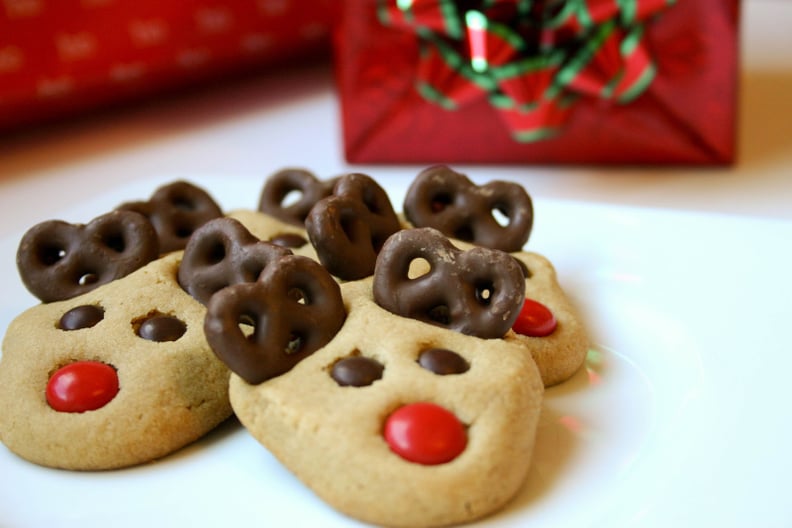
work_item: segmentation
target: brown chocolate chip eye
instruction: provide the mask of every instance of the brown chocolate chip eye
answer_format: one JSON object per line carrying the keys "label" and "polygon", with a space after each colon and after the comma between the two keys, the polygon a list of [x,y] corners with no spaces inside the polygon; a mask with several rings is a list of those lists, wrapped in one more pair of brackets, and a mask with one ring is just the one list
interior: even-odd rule
{"label": "brown chocolate chip eye", "polygon": [[100,306],[92,305],[83,305],[71,309],[62,315],[58,323],[58,329],[69,331],[86,328],[90,328],[94,326],[104,318],[104,311]]}
{"label": "brown chocolate chip eye", "polygon": [[341,386],[349,386],[360,387],[367,386],[382,378],[384,367],[381,363],[371,358],[362,356],[351,356],[340,360],[335,363],[331,371],[331,377]]}
{"label": "brown chocolate chip eye", "polygon": [[161,314],[154,314],[144,319],[139,325],[137,332],[138,336],[149,341],[160,342],[177,341],[186,331],[186,324],[182,321],[175,317]]}
{"label": "brown chocolate chip eye", "polygon": [[470,366],[468,362],[460,355],[450,350],[441,348],[430,348],[422,352],[417,360],[420,366],[438,375],[445,375],[460,374],[469,370]]}
{"label": "brown chocolate chip eye", "polygon": [[282,233],[273,236],[267,241],[272,244],[291,249],[296,249],[305,246],[309,241],[300,235],[292,233]]}

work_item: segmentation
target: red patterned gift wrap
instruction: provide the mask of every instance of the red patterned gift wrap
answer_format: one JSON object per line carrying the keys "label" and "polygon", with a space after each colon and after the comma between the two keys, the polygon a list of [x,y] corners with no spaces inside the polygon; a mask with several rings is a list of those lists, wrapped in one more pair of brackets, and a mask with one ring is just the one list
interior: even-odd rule
{"label": "red patterned gift wrap", "polygon": [[346,0],[335,35],[336,71],[340,95],[346,158],[351,163],[452,163],[638,164],[723,165],[733,162],[735,155],[739,53],[739,0]]}
{"label": "red patterned gift wrap", "polygon": [[118,0],[0,0],[0,131],[57,117],[64,117],[111,103],[130,100],[161,91],[260,68],[327,54],[331,24],[336,20],[338,5],[334,0],[137,0],[133,2]]}

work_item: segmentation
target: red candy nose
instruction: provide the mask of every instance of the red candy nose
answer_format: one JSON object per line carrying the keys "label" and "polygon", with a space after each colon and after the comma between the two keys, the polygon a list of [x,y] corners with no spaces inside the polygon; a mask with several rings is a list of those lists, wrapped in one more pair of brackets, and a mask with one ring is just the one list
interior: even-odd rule
{"label": "red candy nose", "polygon": [[520,313],[512,327],[516,333],[533,337],[541,337],[549,335],[556,329],[557,322],[553,314],[547,307],[540,303],[530,299],[526,299]]}
{"label": "red candy nose", "polygon": [[451,461],[464,451],[467,443],[467,437],[465,427],[453,413],[437,404],[422,402],[405,405],[393,412],[388,418],[385,425],[384,436],[391,450],[408,461],[426,465],[435,465]]}
{"label": "red candy nose", "polygon": [[49,405],[55,410],[61,412],[82,412],[101,408],[115,397],[119,389],[119,383],[116,371],[113,367],[100,362],[92,361],[79,361],[67,365],[59,369],[50,377],[46,389],[46,398]]}

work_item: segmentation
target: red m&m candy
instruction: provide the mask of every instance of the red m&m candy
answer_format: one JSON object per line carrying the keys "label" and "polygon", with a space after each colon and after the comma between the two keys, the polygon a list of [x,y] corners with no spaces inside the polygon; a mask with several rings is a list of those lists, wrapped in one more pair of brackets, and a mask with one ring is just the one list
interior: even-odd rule
{"label": "red m&m candy", "polygon": [[426,465],[434,465],[449,462],[463,452],[467,444],[467,435],[465,427],[453,413],[438,405],[426,402],[420,402],[402,406],[392,413],[386,420],[384,431],[385,439],[392,451],[408,461]]}
{"label": "red m&m candy", "polygon": [[520,312],[512,328],[516,333],[533,337],[541,337],[549,335],[553,333],[557,326],[557,322],[552,312],[544,305],[531,299],[526,299]]}
{"label": "red m&m candy", "polygon": [[46,398],[49,405],[55,410],[61,412],[82,412],[101,408],[115,397],[119,389],[119,383],[116,371],[113,367],[103,363],[94,361],[78,361],[60,368],[50,377],[46,389]]}

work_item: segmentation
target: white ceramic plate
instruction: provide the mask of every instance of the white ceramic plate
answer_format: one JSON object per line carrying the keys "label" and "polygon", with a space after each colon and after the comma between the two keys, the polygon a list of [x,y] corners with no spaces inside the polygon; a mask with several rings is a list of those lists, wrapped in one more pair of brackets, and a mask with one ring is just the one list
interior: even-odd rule
{"label": "white ceramic plate", "polygon": [[[792,402],[792,348],[789,331],[792,309],[792,223],[548,201],[535,198],[536,222],[528,248],[553,260],[565,290],[581,310],[596,343],[583,368],[572,380],[547,392],[532,469],[522,492],[506,509],[480,523],[489,526],[792,526],[792,501],[788,501],[792,438],[788,407]],[[121,471],[78,474],[33,466],[0,447],[0,527],[176,526],[348,526],[358,524],[338,514],[315,497],[232,419],[202,440],[158,462]],[[85,222],[125,200],[145,198],[170,178],[133,183],[109,195],[91,198],[75,209],[52,210],[44,204],[57,202],[55,196],[43,199],[40,219],[60,218],[72,222]],[[13,317],[35,303],[19,282],[14,259],[17,237],[0,241],[0,275],[4,294],[0,315],[0,333]],[[211,192],[224,208],[255,208],[261,182],[208,177],[191,179]],[[406,180],[381,179],[396,205],[401,204]]]}

